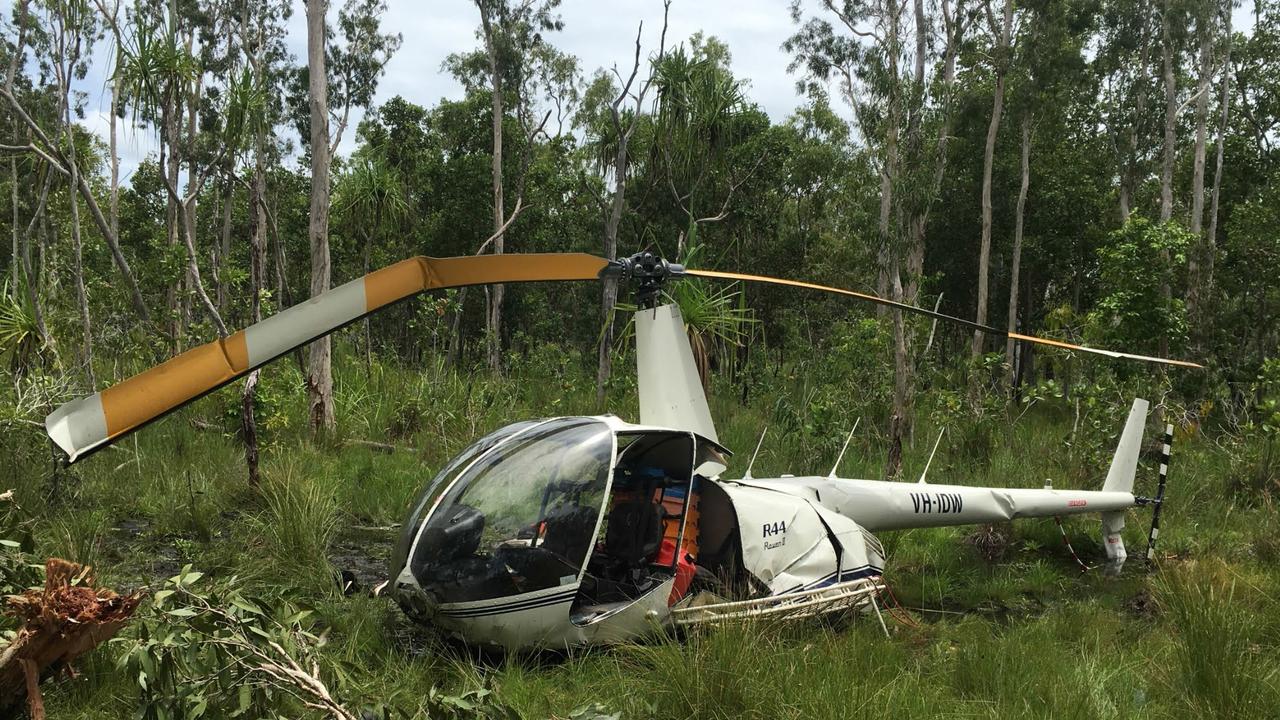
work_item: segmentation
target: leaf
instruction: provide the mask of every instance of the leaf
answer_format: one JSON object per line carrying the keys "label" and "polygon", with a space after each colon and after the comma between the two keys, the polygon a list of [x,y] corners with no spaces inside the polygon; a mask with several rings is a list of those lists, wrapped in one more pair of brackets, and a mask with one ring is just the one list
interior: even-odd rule
{"label": "leaf", "polygon": [[236,714],[239,715],[248,711],[252,702],[252,685],[242,683],[238,689],[238,710]]}
{"label": "leaf", "polygon": [[166,611],[166,614],[176,617],[193,617],[197,615],[197,611],[185,607],[175,608],[175,609]]}
{"label": "leaf", "polygon": [[260,616],[264,616],[262,610],[247,601],[237,597],[230,599],[230,603],[237,608],[248,613]]}

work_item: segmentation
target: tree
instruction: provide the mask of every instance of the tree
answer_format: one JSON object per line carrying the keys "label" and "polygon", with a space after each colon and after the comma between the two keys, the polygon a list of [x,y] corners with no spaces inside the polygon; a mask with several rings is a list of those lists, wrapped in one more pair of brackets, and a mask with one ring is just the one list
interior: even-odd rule
{"label": "tree", "polygon": [[[309,84],[311,176],[310,208],[308,230],[311,253],[311,296],[315,297],[329,290],[331,270],[328,238],[330,151],[328,97],[329,93],[326,51],[326,24],[327,0],[306,0],[306,11]],[[309,345],[307,383],[311,424],[314,432],[333,430],[335,423],[332,389],[331,353],[330,339],[327,335]]]}
{"label": "tree", "polygon": [[[792,0],[791,17],[801,27],[783,46],[795,56],[789,69],[806,74],[799,87],[812,93],[835,77],[841,94],[852,109],[857,129],[867,146],[880,183],[879,210],[876,234],[877,293],[899,301],[915,302],[923,267],[926,223],[946,167],[946,149],[951,130],[951,104],[956,56],[967,22],[960,4],[941,3],[942,82],[932,82],[926,70],[934,25],[925,13],[923,3],[915,3],[910,21],[915,25],[914,56],[906,45],[906,3],[824,0],[820,13],[806,19],[802,0]],[[898,310],[890,314],[894,327],[894,386],[890,428],[890,451],[885,474],[895,477],[901,470],[903,440],[911,435],[911,360],[905,320]],[[925,142],[923,132],[925,117],[935,117],[936,143]],[[909,61],[913,74],[903,73]]]}
{"label": "tree", "polygon": [[[17,119],[26,127],[30,137],[25,145],[12,147],[8,150],[30,152],[44,160],[59,174],[69,178],[71,174],[69,167],[70,159],[66,157],[63,145],[51,137],[27,109],[10,83],[0,87],[0,93]],[[99,207],[88,181],[78,172],[72,191],[77,191],[89,210],[95,224],[106,240],[113,260],[127,288],[133,308],[140,320],[149,323],[150,315],[129,263],[122,251],[117,237]],[[25,34],[31,22],[29,12],[30,0],[21,0],[15,11],[17,32],[11,57],[11,64],[20,62],[25,56]]]}
{"label": "tree", "polygon": [[654,66],[653,83],[656,88],[652,143],[648,167],[665,187],[670,201],[681,217],[683,245],[697,247],[699,226],[722,221],[729,216],[736,191],[759,167],[766,158],[762,154],[745,166],[735,162],[731,152],[744,138],[746,107],[742,81],[734,77],[727,67],[728,51],[714,38],[707,38],[687,52],[681,47],[663,55]]}
{"label": "tree", "polygon": [[48,50],[58,84],[65,141],[65,155],[70,184],[67,195],[70,207],[70,230],[73,252],[73,277],[83,334],[82,351],[84,368],[91,387],[96,385],[93,363],[93,334],[85,278],[79,206],[79,194],[75,191],[81,180],[75,125],[72,120],[73,104],[72,79],[83,79],[86,69],[82,56],[82,48],[90,47],[100,30],[85,0],[63,0],[50,6],[48,19],[51,36]]}
{"label": "tree", "polygon": [[[280,102],[270,100],[280,95],[272,90],[279,87],[283,78],[287,52],[284,45],[285,24],[291,13],[291,4],[285,0],[274,3],[246,2],[242,7],[238,32],[247,60],[247,68],[235,90],[241,101],[235,104],[242,115],[229,121],[239,126],[252,152],[252,173],[249,186],[249,210],[251,218],[250,263],[250,319],[254,324],[262,319],[262,298],[266,284],[268,226],[267,167],[271,150],[267,139],[283,114]],[[255,414],[256,392],[260,371],[255,369],[246,378],[241,397],[241,432],[244,445],[249,486],[259,486],[257,423]],[[234,185],[229,183],[224,201],[228,220],[234,195]],[[229,255],[227,223],[224,227],[224,259]]]}
{"label": "tree", "polygon": [[[1088,39],[1092,12],[1090,8],[1055,2],[1037,2],[1027,4],[1025,17],[1015,44],[1012,62],[1012,110],[1019,118],[1020,133],[1019,168],[1020,181],[1014,212],[1014,230],[1006,327],[1009,333],[1018,332],[1021,275],[1027,204],[1031,181],[1031,160],[1037,124],[1048,125],[1056,135],[1069,120],[1067,114],[1074,98],[1083,96],[1091,89],[1083,49]],[[1006,337],[1005,354],[1010,390],[1017,388],[1019,373],[1014,339]]]}
{"label": "tree", "polygon": [[[982,183],[982,228],[979,253],[976,322],[984,326],[987,321],[987,311],[991,245],[992,211],[991,191],[995,146],[1003,109],[1006,73],[1009,65],[1010,46],[1013,33],[1013,21],[1014,13],[1013,0],[1005,0],[1001,21],[999,25],[988,1],[984,8],[994,40],[992,52],[994,85],[992,107],[984,151]],[[983,333],[975,329],[971,349],[971,360],[976,363],[983,353]]]}
{"label": "tree", "polygon": [[[309,147],[311,158],[311,187],[308,231],[311,259],[311,297],[327,292],[331,282],[331,263],[329,245],[330,160],[340,142],[352,107],[368,107],[386,63],[399,47],[400,35],[380,33],[379,18],[386,8],[384,0],[350,0],[339,14],[339,22],[345,41],[344,45],[330,45],[326,19],[328,0],[306,0],[308,43],[307,81]],[[332,391],[331,339],[327,336],[312,343],[308,355],[307,383],[311,421],[314,432],[331,431],[335,425]],[[334,95],[335,104],[341,111],[335,133],[330,134],[331,91]],[[330,71],[335,71],[336,82],[330,83]]]}
{"label": "tree", "polygon": [[[552,111],[539,114],[537,105],[540,93],[552,99],[559,108],[564,105],[557,99],[576,95],[577,65],[546,42],[543,33],[562,29],[563,23],[554,12],[561,0],[520,1],[510,0],[474,0],[480,15],[481,25],[477,32],[483,48],[478,52],[455,54],[446,59],[445,66],[470,92],[488,91],[490,101],[492,140],[490,160],[492,196],[492,235],[478,254],[490,249],[493,254],[502,254],[506,247],[507,229],[522,210],[524,190],[533,142],[544,130]],[[488,299],[486,312],[487,362],[492,371],[501,371],[502,330],[504,286],[496,283],[487,290]],[[504,168],[504,129],[508,109],[513,111],[524,141],[518,170],[512,183]],[[514,203],[507,198],[508,184],[514,184]]]}
{"label": "tree", "polygon": [[[1178,110],[1177,83],[1177,67],[1183,39],[1184,13],[1175,0],[1163,0],[1160,10],[1161,36],[1161,51],[1165,106],[1161,172],[1160,181],[1160,224],[1169,223],[1173,213],[1173,176],[1176,152],[1176,127]],[[1164,304],[1172,302],[1172,288],[1166,281],[1160,288]],[[1168,353],[1168,339],[1161,339],[1158,351],[1162,357]],[[1167,266],[1170,260],[1167,249],[1162,251],[1162,260]]]}
{"label": "tree", "polygon": [[1211,195],[1209,224],[1203,247],[1203,271],[1200,290],[1207,297],[1212,297],[1217,249],[1217,239],[1223,170],[1224,151],[1230,113],[1231,97],[1230,93],[1232,69],[1231,63],[1233,3],[1228,2],[1223,12],[1224,34],[1223,59],[1220,70],[1219,123],[1217,135],[1213,189]]}
{"label": "tree", "polygon": [[[401,180],[382,158],[367,155],[355,158],[352,165],[339,179],[335,195],[334,207],[355,230],[361,239],[362,273],[370,273],[370,256],[376,242],[381,241],[381,235],[387,223],[398,219],[407,213],[408,205]],[[367,317],[363,320],[366,367],[367,372],[372,365],[369,321]]]}

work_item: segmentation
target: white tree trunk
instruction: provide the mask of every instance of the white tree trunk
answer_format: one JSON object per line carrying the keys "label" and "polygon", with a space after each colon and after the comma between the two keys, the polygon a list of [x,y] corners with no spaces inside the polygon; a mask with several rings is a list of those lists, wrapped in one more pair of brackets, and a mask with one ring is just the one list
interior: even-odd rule
{"label": "white tree trunk", "polygon": [[[328,92],[325,36],[327,0],[306,0],[308,48],[311,170],[311,189],[309,227],[311,258],[311,297],[317,296],[330,289],[331,273],[328,232],[330,189],[329,181],[330,163],[328,128]],[[308,358],[307,384],[311,424],[314,432],[327,432],[335,427],[331,364],[331,345],[329,336],[311,343]]]}
{"label": "white tree trunk", "polygon": [[[1162,66],[1164,78],[1165,98],[1165,115],[1162,157],[1160,223],[1168,222],[1172,218],[1173,206],[1172,186],[1176,147],[1177,92],[1173,42],[1171,32],[1170,1],[1166,0],[1162,12],[1161,24],[1162,30]],[[1172,288],[1166,279],[1161,286],[1162,299],[1167,306],[1172,299]],[[1168,356],[1168,337],[1162,333],[1159,340],[1159,356]],[[1167,267],[1171,260],[1168,250],[1161,250],[1161,262]]]}
{"label": "white tree trunk", "polygon": [[[1015,209],[1015,228],[1012,254],[1010,288],[1007,321],[1007,330],[1012,333],[1017,331],[1017,313],[1019,297],[1020,266],[1024,233],[1025,206],[1029,188],[1029,164],[1031,145],[1031,116],[1029,112],[1023,115],[1021,124],[1020,187]],[[1006,339],[1006,363],[1010,370],[1010,380],[1009,385],[1011,389],[1017,386],[1018,374],[1015,362],[1015,342],[1011,337]]]}
{"label": "white tree trunk", "polygon": [[1225,13],[1225,49],[1221,72],[1220,111],[1213,186],[1211,195],[1208,230],[1205,240],[1201,293],[1203,301],[1211,303],[1214,274],[1219,207],[1225,139],[1229,117],[1231,68],[1232,22],[1230,6]]}
{"label": "white tree trunk", "polygon": [[[989,272],[992,225],[992,177],[995,146],[1002,115],[1008,50],[1012,28],[1013,8],[1012,0],[1005,0],[1001,33],[998,41],[1000,56],[997,60],[992,110],[985,142],[981,197],[982,215],[978,277],[976,323],[983,324],[987,323],[987,315],[989,291]],[[975,361],[983,354],[983,332],[975,330],[971,350],[971,358]]]}
{"label": "white tree trunk", "polygon": [[1211,60],[1212,34],[1208,18],[1202,18],[1199,22],[1200,27],[1199,72],[1195,110],[1195,142],[1193,160],[1192,205],[1189,229],[1196,236],[1195,245],[1188,251],[1188,283],[1187,308],[1189,317],[1194,318],[1198,315],[1201,288],[1200,265],[1199,259],[1202,253],[1203,243],[1201,237],[1203,228],[1205,169],[1209,91],[1212,73]]}

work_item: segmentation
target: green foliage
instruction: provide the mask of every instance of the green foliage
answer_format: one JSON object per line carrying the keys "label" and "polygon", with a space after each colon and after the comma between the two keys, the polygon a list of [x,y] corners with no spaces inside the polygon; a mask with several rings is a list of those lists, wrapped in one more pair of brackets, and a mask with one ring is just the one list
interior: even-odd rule
{"label": "green foliage", "polygon": [[1280,666],[1276,661],[1274,640],[1258,644],[1259,635],[1265,637],[1275,632],[1275,600],[1240,582],[1233,571],[1217,563],[1193,563],[1162,574],[1156,584],[1159,599],[1169,613],[1178,634],[1176,684],[1191,708],[1211,717],[1253,718],[1273,717],[1280,704],[1280,688],[1275,682]]}
{"label": "green foliage", "polygon": [[6,358],[10,371],[16,373],[23,372],[35,364],[44,346],[30,303],[24,299],[19,299],[16,289],[11,289],[7,281],[0,293],[0,358]]}
{"label": "green foliage", "polygon": [[[17,503],[12,489],[0,493],[0,598],[21,593],[25,590],[38,586],[43,580],[43,567],[31,553],[34,545],[30,526],[33,521]],[[7,629],[8,615],[0,615],[0,628]]]}
{"label": "green foliage", "polygon": [[243,593],[234,577],[216,584],[187,565],[152,596],[152,603],[135,618],[133,636],[119,660],[120,669],[134,679],[139,700],[138,716],[147,720],[210,717],[278,718],[292,716],[298,690],[276,676],[275,668],[313,668],[323,639],[312,631],[311,612],[280,596],[259,597]]}
{"label": "green foliage", "polygon": [[1185,301],[1175,296],[1166,299],[1162,294],[1169,288],[1178,286],[1179,275],[1186,262],[1188,249],[1196,238],[1176,222],[1158,225],[1141,218],[1131,218],[1124,226],[1110,234],[1099,252],[1100,284],[1106,289],[1089,315],[1089,335],[1105,346],[1131,352],[1155,352],[1163,337],[1170,347],[1177,347],[1186,339],[1187,329]]}
{"label": "green foliage", "polygon": [[[282,432],[286,431],[296,419],[291,414],[291,405],[298,398],[302,375],[295,364],[284,362],[264,370],[260,374],[253,401],[253,411],[257,422],[258,442],[266,447],[278,441]],[[242,427],[242,392],[225,392],[223,400],[222,426],[225,432],[238,437]]]}
{"label": "green foliage", "polygon": [[1233,450],[1229,482],[1230,487],[1243,499],[1250,502],[1261,501],[1268,506],[1274,495],[1280,491],[1280,360],[1268,359],[1263,362],[1259,376],[1253,386],[1254,406],[1231,444]]}

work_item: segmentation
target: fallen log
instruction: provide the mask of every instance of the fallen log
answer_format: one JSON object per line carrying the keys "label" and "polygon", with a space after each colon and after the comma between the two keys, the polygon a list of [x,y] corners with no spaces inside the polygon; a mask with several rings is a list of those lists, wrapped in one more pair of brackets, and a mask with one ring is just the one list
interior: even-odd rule
{"label": "fallen log", "polygon": [[32,720],[42,720],[44,715],[38,682],[70,667],[72,661],[112,637],[131,617],[142,598],[142,593],[121,596],[108,589],[94,588],[91,568],[53,557],[46,562],[44,590],[31,590],[9,598],[6,613],[23,621],[14,641],[0,649],[0,714],[27,699]]}
{"label": "fallen log", "polygon": [[363,447],[379,453],[388,454],[394,453],[397,450],[404,449],[391,444],[369,440],[357,439],[347,439],[342,443],[346,446]]}

